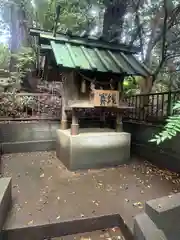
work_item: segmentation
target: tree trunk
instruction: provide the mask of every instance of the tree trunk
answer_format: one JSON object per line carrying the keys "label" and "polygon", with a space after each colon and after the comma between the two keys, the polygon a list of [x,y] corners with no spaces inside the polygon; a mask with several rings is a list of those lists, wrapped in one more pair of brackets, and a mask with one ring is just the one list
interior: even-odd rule
{"label": "tree trunk", "polygon": [[[11,40],[10,44],[11,54],[13,54],[17,53],[20,48],[20,47],[25,46],[23,47],[28,47],[30,42],[30,38],[29,38],[27,22],[25,11],[23,8],[21,8],[15,4],[12,4],[11,7],[11,25],[10,29],[11,33]],[[11,55],[10,64],[10,72],[12,72],[16,71],[16,61],[14,57],[12,56]]]}
{"label": "tree trunk", "polygon": [[15,54],[17,51],[19,47],[18,34],[18,23],[19,25],[18,18],[18,10],[16,5],[14,4],[12,4],[11,7],[11,28],[10,26],[11,36],[10,49],[11,55],[10,64],[9,68],[10,72],[16,72],[17,68],[16,70],[16,61],[13,55],[11,54]]}
{"label": "tree trunk", "polygon": [[125,15],[128,3],[126,0],[122,0],[112,1],[106,0],[105,2],[106,10],[104,15],[103,30],[103,36],[105,40],[110,41],[115,38],[120,38],[122,33],[122,29],[124,20],[124,15]]}
{"label": "tree trunk", "polygon": [[140,112],[140,115],[142,119],[142,120],[146,120],[148,116],[149,100],[149,95],[147,95],[151,92],[153,84],[153,80],[152,76],[150,76],[146,78],[141,78],[141,82],[140,80],[139,84],[141,92],[141,94],[143,94],[139,99],[140,103],[139,101],[140,110],[139,108]]}
{"label": "tree trunk", "polygon": [[[18,70],[16,66],[17,64],[17,59],[12,55],[17,54],[21,47],[29,47],[31,44],[30,35],[29,37],[28,28],[28,20],[30,19],[27,19],[25,7],[22,3],[22,5],[12,4],[11,7],[11,24],[10,28],[11,34],[11,39],[10,46],[11,56],[9,70],[11,73],[16,72],[18,72]],[[27,81],[30,82],[32,77],[32,73],[30,72],[29,71],[23,80],[23,81]],[[32,69],[35,66],[32,65],[28,67]],[[17,79],[18,84],[20,85],[20,81],[18,81],[22,79]]]}

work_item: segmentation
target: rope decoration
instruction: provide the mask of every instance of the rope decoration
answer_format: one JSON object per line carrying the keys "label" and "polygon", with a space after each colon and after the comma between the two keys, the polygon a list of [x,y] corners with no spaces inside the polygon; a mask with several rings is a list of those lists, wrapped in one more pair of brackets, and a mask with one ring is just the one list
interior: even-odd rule
{"label": "rope decoration", "polygon": [[110,85],[110,83],[109,82],[105,82],[97,81],[96,78],[91,79],[83,75],[82,73],[78,72],[79,75],[84,79],[90,82],[95,84],[106,85]]}

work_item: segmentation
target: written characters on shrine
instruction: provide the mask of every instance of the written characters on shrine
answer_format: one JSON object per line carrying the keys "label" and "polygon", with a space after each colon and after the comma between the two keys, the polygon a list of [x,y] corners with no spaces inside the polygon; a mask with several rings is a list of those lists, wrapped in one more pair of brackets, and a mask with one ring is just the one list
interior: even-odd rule
{"label": "written characters on shrine", "polygon": [[119,99],[119,92],[114,90],[95,90],[94,93],[94,106],[97,107],[118,107]]}

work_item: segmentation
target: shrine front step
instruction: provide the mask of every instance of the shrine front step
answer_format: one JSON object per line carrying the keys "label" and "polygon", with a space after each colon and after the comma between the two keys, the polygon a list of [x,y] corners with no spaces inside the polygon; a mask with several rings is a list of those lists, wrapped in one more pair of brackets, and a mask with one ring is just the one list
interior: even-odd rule
{"label": "shrine front step", "polygon": [[99,168],[110,167],[128,163],[130,160],[131,136],[129,133],[123,132],[116,132],[111,129],[100,129],[96,128],[92,129],[88,128],[89,129],[80,129],[80,133],[72,137],[70,129],[64,130],[57,130],[56,148],[56,152],[57,156],[60,160],[69,170],[74,171],[84,169],[94,169]]}

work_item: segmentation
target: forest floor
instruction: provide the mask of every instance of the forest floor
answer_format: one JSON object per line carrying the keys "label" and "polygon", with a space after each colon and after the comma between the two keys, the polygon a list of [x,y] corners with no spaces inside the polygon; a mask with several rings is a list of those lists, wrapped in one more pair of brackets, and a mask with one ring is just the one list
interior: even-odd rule
{"label": "forest floor", "polygon": [[[12,229],[18,227],[32,226],[40,224],[55,223],[61,221],[67,221],[70,219],[85,218],[113,214],[119,214],[130,229],[133,229],[134,216],[144,211],[145,202],[151,199],[173,194],[180,191],[180,179],[178,175],[158,168],[145,161],[133,158],[129,165],[125,165],[114,168],[109,168],[97,170],[92,170],[73,172],[68,171],[60,161],[56,157],[55,152],[35,152],[33,153],[7,154],[2,156],[2,175],[5,177],[12,177],[12,187],[13,205],[5,225],[5,229]],[[89,238],[78,235],[70,239],[98,239],[97,237]],[[98,232],[99,235],[112,235],[112,229],[105,232]],[[104,239],[111,239],[110,237],[104,237]],[[117,237],[112,239],[122,239]]]}

